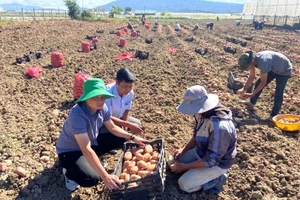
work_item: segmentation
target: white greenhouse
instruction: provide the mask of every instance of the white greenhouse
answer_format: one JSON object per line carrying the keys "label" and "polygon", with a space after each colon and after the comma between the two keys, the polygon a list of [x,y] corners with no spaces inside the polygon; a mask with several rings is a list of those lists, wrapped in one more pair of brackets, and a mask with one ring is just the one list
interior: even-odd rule
{"label": "white greenhouse", "polygon": [[248,0],[244,5],[244,16],[249,16],[253,13],[253,19],[256,20],[266,20],[268,24],[282,24],[299,23],[300,17],[300,0]]}
{"label": "white greenhouse", "polygon": [[296,17],[300,15],[300,0],[257,0],[255,15],[280,16],[285,16]]}

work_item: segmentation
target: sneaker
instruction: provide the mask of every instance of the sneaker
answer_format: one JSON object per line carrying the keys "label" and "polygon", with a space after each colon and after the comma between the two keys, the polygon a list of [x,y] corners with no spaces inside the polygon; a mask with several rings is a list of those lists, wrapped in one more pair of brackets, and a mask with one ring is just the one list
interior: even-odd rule
{"label": "sneaker", "polygon": [[217,181],[214,187],[210,188],[208,191],[209,193],[217,195],[218,194],[223,190],[223,186],[226,182],[227,178],[227,174],[225,174],[221,175],[221,176],[217,178]]}
{"label": "sneaker", "polygon": [[112,155],[116,155],[118,152],[118,150],[114,149],[108,152]]}
{"label": "sneaker", "polygon": [[107,164],[104,160],[103,156],[100,157],[100,162],[103,167],[106,168],[107,166]]}
{"label": "sneaker", "polygon": [[76,182],[71,180],[65,175],[67,171],[67,169],[65,168],[62,169],[65,181],[65,184],[68,190],[73,191],[79,186]]}

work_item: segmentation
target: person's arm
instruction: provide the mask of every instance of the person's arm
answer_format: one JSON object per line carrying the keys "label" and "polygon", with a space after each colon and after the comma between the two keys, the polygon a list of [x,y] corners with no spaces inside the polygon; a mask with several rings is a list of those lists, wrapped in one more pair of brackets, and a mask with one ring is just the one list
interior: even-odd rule
{"label": "person's arm", "polygon": [[[143,131],[140,125],[133,123],[128,121],[128,118],[129,117],[128,112],[129,114],[129,109],[128,111],[126,110],[124,114],[127,115],[126,119],[127,119],[127,120],[121,119],[118,118],[113,116],[110,117],[111,119],[114,123],[115,124],[120,127],[123,127],[126,132],[128,127],[130,129],[132,133],[137,134],[139,134],[143,132]],[[128,114],[125,114],[126,113]]]}
{"label": "person's arm", "polygon": [[185,146],[180,149],[176,150],[173,154],[175,160],[178,159],[179,156],[191,149],[195,147],[196,145],[196,138],[194,135],[190,140]]}
{"label": "person's arm", "polygon": [[112,121],[113,121],[115,125],[122,127],[129,127],[130,126],[130,122],[126,121],[122,119],[117,118],[117,117],[112,116],[110,117]]}
{"label": "person's arm", "polygon": [[266,86],[268,77],[268,74],[261,74],[260,77],[261,82],[260,83],[258,86],[253,92],[251,96],[251,97],[254,96],[259,92]]}
{"label": "person's arm", "polygon": [[143,144],[149,141],[142,138],[129,133],[121,128],[115,125],[113,121],[111,120],[107,120],[109,121],[104,121],[104,124],[106,128],[107,128],[109,132],[118,137],[119,137],[132,140],[138,144],[142,146],[146,144]]}
{"label": "person's arm", "polygon": [[124,112],[122,117],[121,118],[122,120],[127,121],[128,121],[129,117],[129,114],[130,110],[128,109],[127,108]]}
{"label": "person's arm", "polygon": [[249,71],[250,73],[248,78],[243,88],[243,91],[246,92],[247,90],[253,82],[255,78],[255,68],[253,64],[253,62],[249,68]]}
{"label": "person's arm", "polygon": [[91,147],[91,144],[88,136],[87,133],[83,133],[85,134],[75,134],[75,138],[83,154],[87,161],[96,172],[99,176],[104,182],[107,187],[111,190],[115,188],[118,188],[118,185],[121,185],[121,183],[118,178],[117,176],[112,175],[108,174],[104,168],[101,164],[98,157],[94,151]]}

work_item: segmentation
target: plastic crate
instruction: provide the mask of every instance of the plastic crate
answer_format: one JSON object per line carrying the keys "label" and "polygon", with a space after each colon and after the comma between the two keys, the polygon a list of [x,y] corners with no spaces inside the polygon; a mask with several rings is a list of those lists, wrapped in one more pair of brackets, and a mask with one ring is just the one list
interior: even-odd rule
{"label": "plastic crate", "polygon": [[[235,79],[238,77],[248,77],[246,76],[238,76],[236,73],[230,72],[228,78],[228,88],[234,91],[235,92],[236,92],[240,89],[243,88],[245,83]],[[248,93],[251,93],[253,89],[253,84],[254,86],[253,82],[252,84],[247,90]]]}
{"label": "plastic crate", "polygon": [[[162,194],[164,190],[164,185],[166,173],[166,164],[164,148],[164,139],[157,139],[148,143],[153,146],[153,150],[160,152],[160,157],[158,162],[156,171],[142,178],[135,180],[131,180],[123,183],[120,188],[112,191],[112,198],[116,200],[135,200],[158,199],[162,199]],[[122,171],[123,164],[124,160],[124,154],[127,149],[134,149],[140,146],[136,143],[132,143],[126,142],[123,147],[123,151],[117,163],[116,167],[113,174],[119,177]],[[138,185],[134,187],[129,186],[130,183],[137,183]]]}

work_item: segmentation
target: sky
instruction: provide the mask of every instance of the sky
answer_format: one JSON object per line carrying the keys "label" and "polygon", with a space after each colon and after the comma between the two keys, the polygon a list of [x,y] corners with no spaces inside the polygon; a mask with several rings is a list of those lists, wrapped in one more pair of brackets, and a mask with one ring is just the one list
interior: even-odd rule
{"label": "sky", "polygon": [[[0,4],[4,4],[17,3],[25,5],[38,6],[46,8],[57,8],[66,9],[63,0],[0,0]],[[93,8],[97,6],[104,5],[113,1],[114,0],[77,0],[78,5],[81,7],[83,6],[85,8]],[[220,2],[237,3],[243,3],[247,0],[209,0],[212,1]]]}

